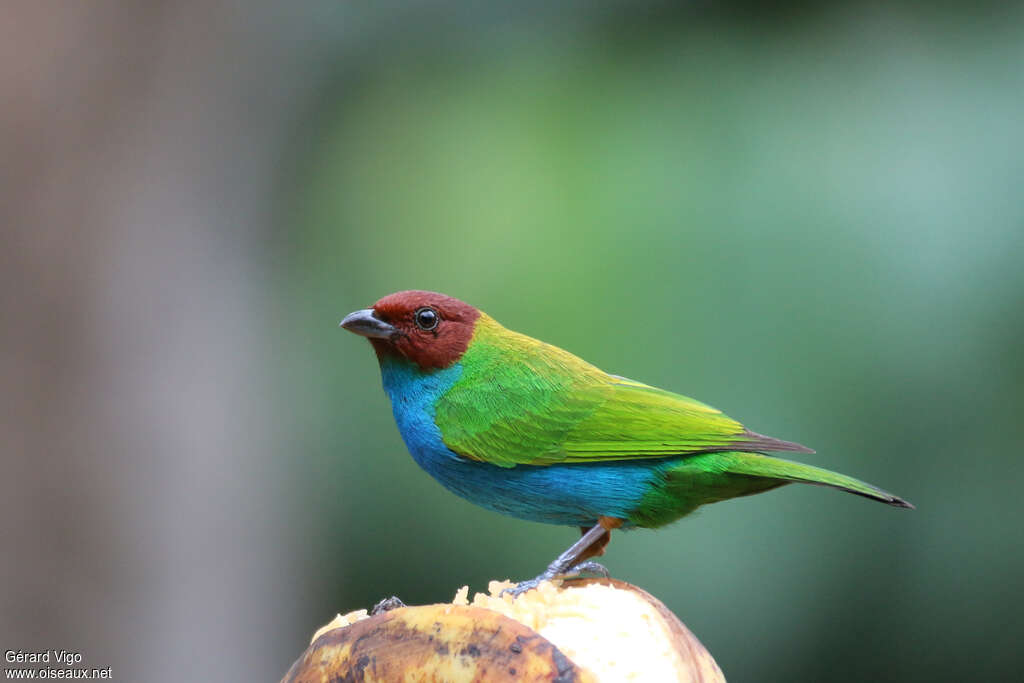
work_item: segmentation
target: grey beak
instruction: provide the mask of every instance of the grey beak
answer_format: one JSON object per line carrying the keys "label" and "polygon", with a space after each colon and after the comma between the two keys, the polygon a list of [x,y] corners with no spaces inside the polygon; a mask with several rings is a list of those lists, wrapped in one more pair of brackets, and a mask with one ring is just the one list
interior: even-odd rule
{"label": "grey beak", "polygon": [[340,327],[359,335],[369,338],[390,339],[397,331],[395,327],[377,317],[372,309],[362,309],[349,314],[340,322]]}

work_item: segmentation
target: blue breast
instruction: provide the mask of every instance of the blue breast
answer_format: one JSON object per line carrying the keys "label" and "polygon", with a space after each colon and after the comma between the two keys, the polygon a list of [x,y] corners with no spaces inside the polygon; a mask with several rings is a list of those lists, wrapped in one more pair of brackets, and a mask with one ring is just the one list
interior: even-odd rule
{"label": "blue breast", "polygon": [[442,370],[424,372],[408,361],[385,358],[381,364],[384,389],[391,399],[395,420],[408,449],[417,463],[450,491],[480,506],[526,520],[565,525],[592,526],[601,515],[627,519],[659,476],[659,467],[648,461],[571,464],[504,468],[464,458],[448,449],[434,420],[434,404],[461,376],[462,368],[459,363]]}

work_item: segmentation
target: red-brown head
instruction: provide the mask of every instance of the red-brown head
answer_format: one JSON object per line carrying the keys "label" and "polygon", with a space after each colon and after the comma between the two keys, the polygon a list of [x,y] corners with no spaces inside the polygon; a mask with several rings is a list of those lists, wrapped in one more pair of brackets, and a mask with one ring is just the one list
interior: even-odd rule
{"label": "red-brown head", "polygon": [[370,308],[353,312],[342,320],[341,327],[370,340],[380,359],[392,355],[404,356],[424,369],[438,369],[448,367],[462,356],[468,346],[473,334],[475,323],[481,314],[476,308],[449,296],[427,291],[412,290],[394,293],[379,300]]}

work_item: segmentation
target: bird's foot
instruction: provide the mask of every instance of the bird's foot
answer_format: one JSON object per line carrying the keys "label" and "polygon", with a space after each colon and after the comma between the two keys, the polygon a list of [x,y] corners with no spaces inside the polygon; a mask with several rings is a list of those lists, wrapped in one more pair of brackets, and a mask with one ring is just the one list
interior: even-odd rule
{"label": "bird's foot", "polygon": [[545,581],[568,578],[576,578],[584,574],[594,574],[608,579],[610,574],[604,566],[594,561],[584,561],[568,568],[563,571],[553,571],[551,567],[543,573],[532,579],[520,582],[514,586],[503,590],[500,595],[509,594],[516,597],[537,587]]}
{"label": "bird's foot", "polygon": [[515,586],[502,590],[500,595],[510,594],[514,598],[537,587],[542,583],[553,579],[557,576],[548,572],[544,572],[535,578],[519,582]]}
{"label": "bird's foot", "polygon": [[382,600],[373,606],[370,612],[371,616],[406,606],[397,596],[392,596]]}
{"label": "bird's foot", "polygon": [[586,530],[580,539],[550,563],[544,572],[535,578],[519,583],[515,586],[502,591],[500,595],[509,594],[517,596],[537,587],[543,582],[557,578],[572,578],[584,573],[595,573],[606,578],[610,575],[601,564],[584,559],[602,554],[610,536],[610,530],[621,525],[622,520],[602,517],[594,526]]}

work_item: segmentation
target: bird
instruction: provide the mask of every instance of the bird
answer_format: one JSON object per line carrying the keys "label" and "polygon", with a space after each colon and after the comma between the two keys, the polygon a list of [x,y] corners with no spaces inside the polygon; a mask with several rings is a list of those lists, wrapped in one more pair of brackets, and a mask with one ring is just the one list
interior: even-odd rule
{"label": "bird", "polygon": [[776,452],[814,453],[809,447],[753,432],[715,408],[679,394],[606,372],[564,350],[504,327],[486,313],[455,298],[431,291],[409,290],[386,295],[370,307],[346,314],[339,327],[369,339],[379,362],[384,391],[390,399],[397,427],[414,461],[449,491],[484,508],[525,520],[580,528],[581,536],[536,577],[516,585],[512,593],[527,591],[545,580],[592,571],[608,575],[592,558],[603,554],[614,529],[657,528],[672,523],[703,505],[801,483],[830,487],[901,508],[914,508],[908,501],[862,481],[831,471],[767,454]]}

